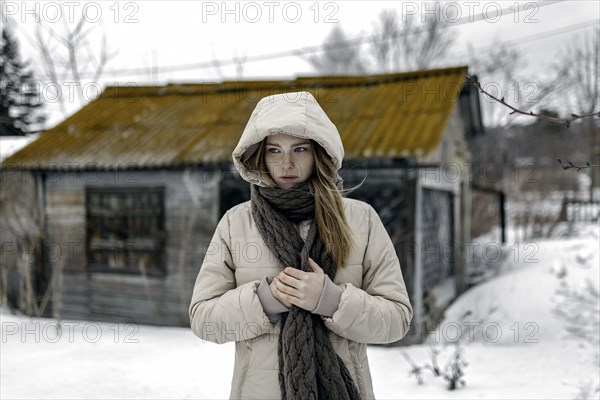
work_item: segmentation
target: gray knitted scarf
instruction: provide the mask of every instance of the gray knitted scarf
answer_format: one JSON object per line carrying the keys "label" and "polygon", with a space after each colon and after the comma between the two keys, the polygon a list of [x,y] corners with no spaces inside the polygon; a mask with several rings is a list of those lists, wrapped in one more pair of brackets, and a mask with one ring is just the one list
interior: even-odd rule
{"label": "gray knitted scarf", "polygon": [[[360,399],[360,395],[347,368],[334,350],[328,335],[328,331],[321,317],[292,304],[289,313],[283,313],[280,321],[281,327],[278,344],[279,380],[282,400],[315,400]],[[304,182],[290,189],[266,188],[255,185],[251,185],[251,202],[253,218],[264,241],[283,266],[295,267],[307,272],[313,272],[308,263],[309,256],[316,261],[332,281],[335,277],[337,268],[330,253],[326,252],[318,232],[317,223],[312,223],[305,241],[301,237],[294,227],[295,223],[314,218],[315,200],[309,189],[308,183]]]}

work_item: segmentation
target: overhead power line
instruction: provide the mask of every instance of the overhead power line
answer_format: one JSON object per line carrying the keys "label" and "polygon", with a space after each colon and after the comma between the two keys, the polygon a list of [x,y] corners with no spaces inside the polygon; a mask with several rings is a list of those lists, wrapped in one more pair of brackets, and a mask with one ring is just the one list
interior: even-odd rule
{"label": "overhead power line", "polygon": [[[581,29],[600,25],[600,20],[592,20],[581,23],[522,37],[508,40],[497,43],[497,45],[505,44],[509,47],[523,44],[545,39]],[[301,56],[311,54],[319,53],[324,51],[322,45],[305,47],[301,49],[271,53],[262,55],[252,56],[248,56],[246,62],[254,62],[271,60],[293,56]],[[214,60],[201,63],[175,66],[159,67],[160,73],[177,72],[200,69],[205,69],[213,67],[216,65],[223,66],[232,65],[236,64],[235,60]],[[137,70],[123,70],[119,71],[106,71],[106,73],[112,72],[121,76],[128,76],[138,74]],[[492,50],[489,45],[475,48],[474,50],[486,52]],[[142,74],[147,75],[149,71],[145,70]]]}
{"label": "overhead power line", "polygon": [[[600,20],[592,20],[556,29],[512,39],[506,40],[498,43],[497,45],[505,45],[509,47],[520,45],[539,40],[541,40],[567,33],[577,30],[592,27],[598,27],[600,24]],[[472,48],[474,51],[483,52],[487,52],[492,50],[489,45]]]}
{"label": "overhead power line", "polygon": [[[248,56],[245,61],[246,63],[253,62],[266,61],[289,57],[300,57],[311,54],[315,54],[323,51],[322,43],[317,45],[305,46],[296,49],[274,52],[258,55]],[[215,65],[222,66],[227,66],[236,65],[236,61],[232,59],[216,59],[212,60],[188,64],[170,65],[157,67],[158,71],[154,70],[160,74],[214,68]],[[137,68],[108,69],[103,72],[103,76],[121,76],[148,75],[153,73],[146,68],[135,67]],[[377,35],[367,35],[353,39],[349,39],[343,42],[337,43],[331,43],[332,46],[345,47],[358,46],[383,40]],[[442,30],[455,27],[470,23],[474,23],[487,20],[485,16],[481,13],[475,16],[469,15],[461,18],[451,24],[447,23],[442,26]],[[516,11],[512,6],[498,10],[498,16],[504,17],[513,13],[522,11],[525,7],[532,3],[521,3]],[[567,0],[554,0],[535,5],[540,8],[565,2]],[[88,78],[94,76],[92,72],[85,71],[80,73],[80,76]],[[421,33],[422,29],[413,31],[409,35],[415,35]],[[397,37],[403,37],[407,35],[401,35]]]}
{"label": "overhead power line", "polygon": [[[102,76],[117,76],[121,77],[139,75],[143,76],[158,73],[162,74],[212,68],[216,66],[227,66],[236,65],[236,59],[215,59],[208,61],[187,64],[171,65],[157,67],[151,71],[146,68],[130,68],[105,70]],[[299,57],[324,52],[323,44],[317,45],[304,46],[296,49],[268,53],[251,56],[246,56],[245,63],[267,61],[289,57]],[[499,43],[511,46],[518,45],[558,35],[576,30],[598,25],[599,20],[593,20],[519,38],[507,40]],[[356,46],[383,40],[379,35],[367,35],[337,43],[338,48]],[[447,29],[470,23],[485,21],[485,15],[481,15],[463,17],[451,24],[447,23],[440,28]],[[536,5],[541,8],[547,6],[565,2],[566,0],[551,1]],[[517,12],[511,6],[498,11],[499,16],[509,15],[505,12]],[[422,30],[416,30],[407,34],[399,35],[401,37],[422,33]],[[81,72],[80,76],[88,78],[94,75],[90,72]],[[482,46],[474,49],[480,51],[488,51],[489,46]],[[531,3],[519,4],[519,12],[526,5]],[[336,42],[330,45],[336,46]]]}

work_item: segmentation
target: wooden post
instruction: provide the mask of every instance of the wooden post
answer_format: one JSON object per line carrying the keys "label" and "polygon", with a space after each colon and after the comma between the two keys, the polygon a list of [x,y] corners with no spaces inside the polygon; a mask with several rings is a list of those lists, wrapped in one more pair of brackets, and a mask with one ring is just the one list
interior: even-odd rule
{"label": "wooden post", "polygon": [[[32,175],[36,186],[38,214],[39,218],[37,222],[39,231],[36,256],[36,270],[38,273],[36,274],[38,281],[36,285],[38,289],[38,294],[45,294],[49,289],[50,280],[48,275],[47,254],[46,244],[47,242],[47,231],[45,199],[46,194],[45,191],[46,187],[45,176],[44,172],[37,172]],[[44,313],[44,309],[41,309],[41,316],[48,316]]]}
{"label": "wooden post", "polygon": [[502,244],[506,244],[506,223],[505,202],[505,195],[504,191],[500,191],[499,193],[500,207],[500,212],[501,234],[501,238]]}
{"label": "wooden post", "polygon": [[418,169],[416,174],[415,185],[415,222],[414,226],[415,234],[415,250],[413,254],[414,260],[414,279],[413,283],[414,293],[413,316],[415,323],[416,333],[420,344],[423,340],[424,307],[423,302],[423,294],[422,247],[422,198],[421,169]]}

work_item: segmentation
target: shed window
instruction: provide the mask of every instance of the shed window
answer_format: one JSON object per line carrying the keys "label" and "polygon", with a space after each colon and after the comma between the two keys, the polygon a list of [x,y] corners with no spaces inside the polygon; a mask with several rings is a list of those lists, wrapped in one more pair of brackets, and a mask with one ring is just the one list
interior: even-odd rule
{"label": "shed window", "polygon": [[164,188],[86,188],[86,226],[88,271],[161,276],[165,274],[164,251],[165,238],[164,219]]}

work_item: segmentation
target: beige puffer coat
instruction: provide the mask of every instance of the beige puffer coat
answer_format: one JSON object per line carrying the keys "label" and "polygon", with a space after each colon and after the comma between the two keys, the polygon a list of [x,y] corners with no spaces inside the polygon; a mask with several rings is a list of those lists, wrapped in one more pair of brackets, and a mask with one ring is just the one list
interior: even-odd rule
{"label": "beige puffer coat", "polygon": [[[264,311],[256,292],[258,285],[265,276],[273,277],[284,268],[263,241],[252,217],[250,202],[246,202],[229,209],[219,222],[196,279],[189,311],[192,331],[200,338],[217,343],[235,341],[235,360],[230,399],[279,399],[277,347],[279,331],[279,323],[271,323]],[[349,257],[348,264],[338,269],[334,282],[343,289],[338,309],[331,318],[322,316],[334,348],[346,365],[364,398],[374,398],[373,389],[367,357],[367,343],[388,343],[401,339],[407,332],[413,313],[397,256],[389,236],[377,213],[369,204],[344,197],[343,202],[346,217],[354,236],[356,247]],[[277,95],[260,100],[233,154],[235,164],[243,178],[260,185],[265,185],[242,166],[240,160],[247,149],[270,134],[281,132],[317,140],[340,167],[344,152],[337,130],[312,96],[302,91],[295,102]],[[305,221],[296,226],[304,239],[312,221]]]}

